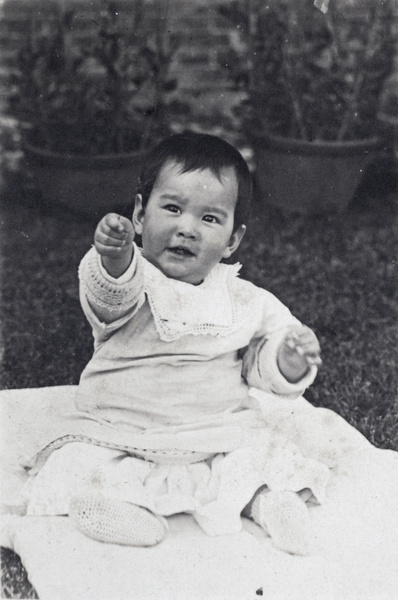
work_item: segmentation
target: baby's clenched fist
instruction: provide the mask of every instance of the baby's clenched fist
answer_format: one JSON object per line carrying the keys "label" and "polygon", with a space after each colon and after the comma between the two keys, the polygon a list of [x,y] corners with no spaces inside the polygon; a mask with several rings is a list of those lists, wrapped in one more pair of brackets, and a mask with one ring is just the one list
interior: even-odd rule
{"label": "baby's clenched fist", "polygon": [[128,219],[115,213],[109,213],[101,220],[96,229],[94,237],[94,242],[97,252],[103,257],[107,257],[111,259],[119,259],[125,254],[131,253],[132,244],[134,237],[134,231],[132,222]]}
{"label": "baby's clenched fist", "polygon": [[96,250],[101,257],[102,264],[108,274],[115,278],[119,277],[126,271],[130,264],[133,256],[133,242],[135,233],[132,222],[126,218],[114,213],[109,213],[101,220],[96,229],[94,237],[94,242]]}

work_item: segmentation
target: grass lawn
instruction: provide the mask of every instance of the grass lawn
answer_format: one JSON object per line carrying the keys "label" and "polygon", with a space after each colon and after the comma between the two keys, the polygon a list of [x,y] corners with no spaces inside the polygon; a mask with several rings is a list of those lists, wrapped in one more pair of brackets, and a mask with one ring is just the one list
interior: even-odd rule
{"label": "grass lawn", "polygon": [[[384,185],[379,178],[379,184],[360,191],[356,200],[346,213],[322,216],[281,216],[276,211],[265,210],[257,199],[252,224],[237,257],[243,264],[242,276],[273,292],[305,323],[314,329],[322,345],[324,363],[316,381],[305,395],[314,405],[332,408],[358,429],[376,446],[398,450],[398,279],[397,275],[398,205],[396,184],[391,179]],[[81,258],[91,245],[95,225],[60,210],[43,207],[34,191],[18,187],[4,194],[0,209],[2,270],[1,301],[2,339],[2,363],[0,389],[75,384],[92,351],[91,333],[81,311],[77,297],[77,268]],[[3,553],[3,597],[34,597],[13,554],[7,551]]]}

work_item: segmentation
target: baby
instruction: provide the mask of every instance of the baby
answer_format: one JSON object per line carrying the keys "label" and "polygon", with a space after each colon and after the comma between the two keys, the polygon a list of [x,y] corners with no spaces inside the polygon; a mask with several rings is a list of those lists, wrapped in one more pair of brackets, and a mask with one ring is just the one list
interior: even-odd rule
{"label": "baby", "polygon": [[91,360],[82,374],[76,399],[76,412],[65,420],[65,431],[39,454],[27,488],[29,514],[68,514],[82,532],[100,541],[131,545],[153,545],[161,540],[167,527],[166,516],[183,512],[190,513],[209,536],[238,532],[242,525],[241,514],[250,517],[268,533],[279,548],[292,553],[306,553],[308,546],[308,513],[305,500],[321,501],[329,474],[326,466],[302,455],[297,447],[265,419],[264,406],[268,399],[298,398],[315,378],[320,359],[320,346],[314,333],[294,318],[286,307],[271,294],[238,277],[239,266],[222,263],[236,251],[245,233],[251,197],[251,176],[240,152],[221,139],[211,135],[186,133],[169,137],[154,149],[146,159],[131,220],[110,212],[97,225],[93,246],[80,265],[81,304],[93,330],[95,349]]}

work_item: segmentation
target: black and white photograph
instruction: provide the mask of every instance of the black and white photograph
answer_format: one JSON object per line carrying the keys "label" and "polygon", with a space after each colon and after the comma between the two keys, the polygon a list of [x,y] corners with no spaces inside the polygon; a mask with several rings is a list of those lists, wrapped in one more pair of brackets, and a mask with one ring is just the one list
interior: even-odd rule
{"label": "black and white photograph", "polygon": [[59,600],[398,600],[398,0],[0,0],[0,492],[1,598]]}

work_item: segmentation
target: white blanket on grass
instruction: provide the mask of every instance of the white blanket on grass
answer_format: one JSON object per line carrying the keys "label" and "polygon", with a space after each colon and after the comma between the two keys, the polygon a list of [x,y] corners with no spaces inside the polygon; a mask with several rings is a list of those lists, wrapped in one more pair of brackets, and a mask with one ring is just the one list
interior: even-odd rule
{"label": "white blanket on grass", "polygon": [[[3,515],[0,543],[18,553],[41,600],[254,600],[260,597],[276,600],[398,600],[398,453],[374,448],[354,429],[333,413],[313,407],[302,398],[292,403],[275,403],[274,418],[293,410],[292,426],[311,432],[309,443],[316,443],[317,435],[323,444],[330,432],[330,443],[339,433],[351,442],[333,472],[324,505],[310,508],[311,521],[316,541],[314,555],[307,557],[291,556],[274,548],[271,540],[254,524],[246,520],[241,533],[220,537],[207,537],[189,515],[180,515],[168,518],[170,530],[163,542],[152,548],[134,548],[100,543],[86,537],[74,529],[66,517],[23,517]],[[18,458],[34,452],[55,426],[58,415],[71,408],[75,387],[66,386],[0,392],[1,456],[2,477],[1,482],[2,503],[6,506],[15,503],[26,475],[18,467]]]}

